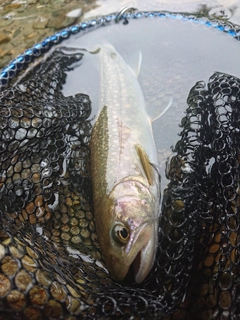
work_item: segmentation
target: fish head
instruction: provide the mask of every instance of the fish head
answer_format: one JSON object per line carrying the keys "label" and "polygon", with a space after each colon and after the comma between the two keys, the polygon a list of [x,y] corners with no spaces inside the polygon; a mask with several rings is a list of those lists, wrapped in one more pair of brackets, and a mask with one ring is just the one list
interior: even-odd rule
{"label": "fish head", "polygon": [[111,201],[108,201],[108,205],[104,205],[105,219],[103,213],[101,224],[97,223],[97,232],[101,249],[102,250],[103,258],[110,273],[116,280],[123,280],[129,272],[130,266],[134,274],[135,282],[140,283],[144,280],[150,271],[154,262],[157,247],[158,221],[158,215],[155,210],[159,210],[159,200],[156,205],[156,200],[149,191],[149,189],[140,183],[135,182],[127,182],[118,186],[111,195]]}

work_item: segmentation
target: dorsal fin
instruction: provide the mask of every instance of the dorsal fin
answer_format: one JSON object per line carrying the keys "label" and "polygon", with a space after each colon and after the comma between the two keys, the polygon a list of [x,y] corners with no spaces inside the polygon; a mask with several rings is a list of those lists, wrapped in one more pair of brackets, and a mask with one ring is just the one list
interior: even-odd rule
{"label": "dorsal fin", "polygon": [[131,70],[137,78],[140,72],[142,61],[142,55],[141,51],[135,51],[137,52],[127,53],[127,54],[125,59],[124,59],[126,63]]}
{"label": "dorsal fin", "polygon": [[153,185],[154,179],[154,169],[149,160],[148,156],[143,148],[138,144],[136,144],[135,147],[136,150],[143,168],[145,174],[149,183],[149,185]]}

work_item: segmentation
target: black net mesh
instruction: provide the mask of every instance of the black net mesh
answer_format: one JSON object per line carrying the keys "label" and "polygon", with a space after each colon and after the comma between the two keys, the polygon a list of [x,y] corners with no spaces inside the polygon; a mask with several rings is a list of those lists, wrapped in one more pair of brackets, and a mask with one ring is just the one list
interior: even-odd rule
{"label": "black net mesh", "polygon": [[[182,127],[181,138],[174,150],[178,153],[172,160],[169,166],[169,174],[171,181],[167,192],[174,192],[179,189],[181,199],[197,220],[197,237],[195,243],[192,277],[188,289],[186,300],[176,314],[176,318],[199,319],[239,319],[240,315],[239,304],[240,291],[239,284],[239,199],[239,134],[240,80],[232,76],[216,72],[209,80],[206,86],[204,82],[198,82],[191,90],[187,101],[189,106],[185,117],[182,121]],[[185,212],[185,207],[181,209]]]}
{"label": "black net mesh", "polygon": [[168,188],[164,191],[157,257],[152,271],[142,285],[136,285],[129,279],[120,284],[113,281],[101,265],[101,254],[97,241],[93,216],[91,196],[91,181],[89,173],[89,139],[91,131],[90,115],[91,105],[89,97],[83,94],[65,98],[60,92],[66,78],[66,71],[83,57],[80,53],[71,54],[58,49],[41,64],[37,65],[17,82],[1,93],[0,108],[0,301],[0,319],[161,319],[237,319],[240,315],[238,304],[239,297],[238,272],[239,255],[238,206],[239,122],[240,80],[225,74],[215,73],[206,85],[200,82],[195,85],[189,95],[186,115],[182,122],[182,130],[172,158],[168,164],[166,173],[170,181]]}

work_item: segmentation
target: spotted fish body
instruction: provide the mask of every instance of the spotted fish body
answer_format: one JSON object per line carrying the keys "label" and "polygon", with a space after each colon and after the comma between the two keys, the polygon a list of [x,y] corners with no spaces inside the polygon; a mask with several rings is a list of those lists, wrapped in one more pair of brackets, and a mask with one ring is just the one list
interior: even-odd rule
{"label": "spotted fish body", "polygon": [[157,246],[160,191],[159,180],[159,175],[154,167],[157,163],[157,155],[151,127],[151,121],[147,114],[142,90],[133,71],[117,52],[113,46],[106,44],[100,48],[99,54],[100,60],[100,109],[93,129],[91,141],[91,170],[92,176],[95,218],[98,238],[105,263],[112,276],[119,280],[124,279],[131,265],[133,265],[135,281],[139,283],[143,281],[151,269],[154,261]]}

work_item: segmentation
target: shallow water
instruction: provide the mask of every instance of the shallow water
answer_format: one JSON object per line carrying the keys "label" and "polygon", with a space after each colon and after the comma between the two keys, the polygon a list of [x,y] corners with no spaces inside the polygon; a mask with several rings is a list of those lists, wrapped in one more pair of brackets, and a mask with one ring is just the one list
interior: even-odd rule
{"label": "shallow water", "polygon": [[[153,128],[159,159],[160,173],[162,177],[162,188],[166,188],[165,171],[165,163],[171,152],[171,148],[179,138],[178,134],[180,130],[179,125],[187,107],[186,101],[190,90],[197,81],[207,81],[214,72],[224,72],[240,78],[239,58],[240,54],[240,42],[214,28],[200,25],[190,21],[175,20],[170,18],[159,18],[131,20],[126,26],[121,23],[99,28],[98,30],[81,35],[74,36],[64,42],[64,46],[82,49],[89,51],[96,49],[101,43],[110,42],[127,62],[140,49],[143,59],[139,76],[139,80],[146,101],[146,105],[150,115],[154,108],[156,114],[161,112],[173,98],[172,105],[163,116],[154,121]],[[91,117],[94,119],[98,109],[98,98],[99,80],[98,73],[99,63],[97,54],[92,54],[82,51],[84,56],[80,65],[75,67],[73,71],[69,72],[63,92],[66,97],[81,92],[89,95],[92,102],[93,111]]]}

